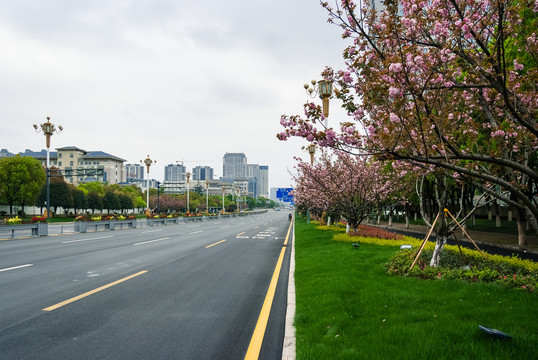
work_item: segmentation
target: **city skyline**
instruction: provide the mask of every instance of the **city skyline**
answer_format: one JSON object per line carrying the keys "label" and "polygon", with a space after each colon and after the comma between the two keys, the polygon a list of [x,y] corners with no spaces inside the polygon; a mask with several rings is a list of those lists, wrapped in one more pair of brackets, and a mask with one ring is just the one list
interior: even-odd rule
{"label": "city skyline", "polygon": [[[318,2],[309,0],[260,2],[231,1],[173,2],[167,0],[107,2],[75,2],[64,0],[45,2],[31,0],[23,2],[1,2],[0,10],[0,40],[6,49],[0,60],[0,73],[2,78],[0,103],[2,147],[18,153],[28,148],[41,150],[45,145],[44,135],[35,133],[32,125],[45,122],[48,115],[53,124],[63,126],[64,132],[52,136],[51,149],[75,144],[82,149],[99,149],[126,159],[128,163],[137,163],[148,155],[157,162],[150,170],[150,177],[161,178],[164,166],[182,160],[213,167],[220,177],[221,155],[227,152],[245,152],[255,163],[268,165],[271,170],[270,187],[290,186],[296,155],[305,159],[308,155],[301,147],[308,144],[298,139],[280,143],[275,135],[283,130],[280,121],[281,114],[303,114],[306,100],[321,103],[320,99],[312,99],[304,92],[303,83],[319,78],[326,65],[344,69],[342,51],[348,44],[341,39],[341,28],[326,23],[327,13]],[[330,125],[345,120],[346,113],[335,104],[332,108]],[[204,21],[200,21],[192,14],[204,14]]]}
{"label": "city skyline", "polygon": [[[96,151],[87,151],[74,146],[66,146],[49,152],[51,166],[62,170],[66,182],[76,185],[82,182],[93,181],[98,181],[112,184],[135,183],[143,187],[147,187],[148,176],[146,163],[142,161],[138,163],[128,163],[124,159],[100,150]],[[238,180],[253,197],[264,196],[269,196],[269,165],[248,164],[246,155],[242,153],[226,153],[223,157],[223,173],[229,176],[215,176],[213,167],[192,164],[192,172],[186,168],[184,160],[164,166],[164,171],[162,179],[149,176],[149,187],[156,187],[155,182],[166,183],[176,183],[185,182],[189,172],[191,181],[217,180],[222,182],[235,184]],[[27,156],[37,159],[45,166],[47,155],[46,148],[36,152],[26,148],[24,152],[14,153],[3,147],[0,151],[0,157]],[[89,175],[79,176],[81,175],[71,176],[73,172],[86,174],[89,170]],[[100,175],[96,176],[95,169],[100,169]]]}

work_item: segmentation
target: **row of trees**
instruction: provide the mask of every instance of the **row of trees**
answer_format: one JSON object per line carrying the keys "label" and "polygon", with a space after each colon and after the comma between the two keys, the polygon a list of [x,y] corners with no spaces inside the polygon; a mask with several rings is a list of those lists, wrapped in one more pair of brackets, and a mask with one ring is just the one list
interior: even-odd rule
{"label": "row of trees", "polygon": [[[451,184],[455,181],[460,187],[498,199],[515,209],[519,233],[519,244],[524,246],[527,221],[537,230],[538,134],[538,41],[536,30],[538,3],[530,0],[491,1],[487,0],[385,1],[385,10],[377,11],[365,4],[344,0],[333,6],[326,2],[321,3],[328,11],[329,21],[343,28],[343,37],[352,41],[343,53],[348,68],[341,70],[325,69],[322,76],[336,84],[335,96],[350,115],[348,121],[341,122],[338,128],[326,128],[321,107],[311,103],[305,104],[305,116],[282,116],[281,123],[286,129],[277,136],[282,140],[297,135],[323,147],[368,158],[368,162],[390,163],[399,179],[410,173],[416,176],[417,194],[421,197],[425,177],[431,181],[437,209],[441,212],[436,230],[437,242],[432,265],[436,265],[447,238],[456,229],[442,211],[447,206]],[[464,220],[474,210],[461,204],[460,211]],[[422,211],[424,220],[431,225],[431,220]]]}
{"label": "row of trees", "polygon": [[[133,209],[146,209],[145,195],[137,185],[121,186],[116,184],[108,185],[98,182],[93,182],[81,184],[76,187],[65,182],[63,177],[59,175],[57,171],[51,168],[50,187],[50,207],[56,213],[58,208],[62,208],[66,213],[71,210],[75,214],[89,210],[101,212],[104,208],[108,213],[117,211],[122,212]],[[34,205],[42,208],[46,206],[46,174],[40,162],[30,157],[18,156],[0,159],[0,203],[8,204],[13,215],[13,205],[28,206]],[[178,195],[163,194],[163,188],[158,195],[156,189],[150,189],[150,208],[163,212],[187,212],[186,194]],[[206,199],[201,187],[190,192],[189,211],[206,211]],[[247,196],[245,201],[240,203],[241,208],[263,208],[272,207],[276,205],[273,201],[263,198],[255,199]],[[236,210],[236,198],[229,194],[225,199],[225,210],[230,211]],[[222,208],[222,196],[209,196],[209,207],[215,207]]]}

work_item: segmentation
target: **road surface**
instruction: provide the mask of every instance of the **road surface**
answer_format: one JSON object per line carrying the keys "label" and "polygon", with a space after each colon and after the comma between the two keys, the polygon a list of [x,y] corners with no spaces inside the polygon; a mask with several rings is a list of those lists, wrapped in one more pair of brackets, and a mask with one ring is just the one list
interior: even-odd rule
{"label": "road surface", "polygon": [[[286,212],[269,212],[264,214],[211,221],[154,227],[0,241],[0,359],[244,359],[250,344],[254,348],[259,340],[259,359],[280,359],[284,329],[290,243],[285,243],[290,225]],[[253,336],[264,303],[271,309],[267,327],[258,341]],[[277,283],[273,298],[265,301],[272,278]],[[273,273],[280,263],[281,267],[273,278]]]}

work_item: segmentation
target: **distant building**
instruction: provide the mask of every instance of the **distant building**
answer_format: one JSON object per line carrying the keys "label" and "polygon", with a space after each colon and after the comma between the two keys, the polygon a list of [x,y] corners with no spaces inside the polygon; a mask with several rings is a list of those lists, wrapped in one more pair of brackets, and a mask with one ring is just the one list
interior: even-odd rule
{"label": "distant building", "polygon": [[12,157],[15,156],[15,155],[11,153],[6,149],[1,149],[0,152],[0,158],[8,157]]}
{"label": "distant building", "polygon": [[[73,146],[69,146],[55,149],[58,151],[49,151],[51,167],[55,167],[61,170],[66,182],[76,185],[83,182],[94,181],[106,182],[110,184],[116,184],[126,182],[126,176],[124,164],[126,160],[101,151],[87,151]],[[46,167],[46,150],[35,152],[28,149],[18,154],[22,156],[28,156],[37,159]]]}
{"label": "distant building", "polygon": [[167,182],[177,182],[186,180],[186,168],[184,165],[178,164],[170,164],[164,167],[164,181]]}
{"label": "distant building", "polygon": [[269,167],[265,165],[261,165],[260,168],[260,175],[258,179],[258,196],[268,198],[269,196],[268,177],[269,179]]}
{"label": "distant building", "polygon": [[247,156],[243,153],[226,153],[223,158],[223,178],[243,178],[247,176]]}
{"label": "distant building", "polygon": [[219,179],[223,182],[232,184],[240,183],[242,187],[244,186],[248,196],[256,198],[260,196],[268,197],[268,166],[253,164],[247,164],[247,158],[244,153],[226,153],[223,158],[223,176]]}
{"label": "distant building", "polygon": [[137,180],[143,180],[144,178],[144,172],[145,168],[144,165],[140,164],[127,164],[125,165],[126,173],[126,178],[127,182],[137,182]]}
{"label": "distant building", "polygon": [[197,167],[193,168],[192,175],[193,175],[192,179],[195,180],[204,180],[202,181],[208,180],[212,180],[214,176],[214,169],[208,166],[195,166]]}

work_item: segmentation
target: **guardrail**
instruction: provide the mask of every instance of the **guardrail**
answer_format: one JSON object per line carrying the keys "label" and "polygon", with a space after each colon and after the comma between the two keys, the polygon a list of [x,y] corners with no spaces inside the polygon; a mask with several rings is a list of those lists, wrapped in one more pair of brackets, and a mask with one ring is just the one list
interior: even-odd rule
{"label": "guardrail", "polygon": [[48,223],[35,223],[33,224],[8,225],[0,225],[0,237],[6,236],[2,234],[9,234],[10,237],[21,236],[29,235],[30,236],[48,236]]}
{"label": "guardrail", "polygon": [[93,221],[74,221],[74,231],[84,233],[88,231],[88,229],[93,229],[93,231],[106,230],[113,230],[127,228],[137,228],[137,223],[136,219],[132,219],[128,220],[119,220]]}
{"label": "guardrail", "polygon": [[[255,215],[268,212],[266,209],[259,211],[254,211],[239,213],[212,215],[208,216],[188,217],[166,218],[150,218],[146,219],[146,226],[155,226],[184,223],[186,222],[205,221],[242,216]],[[85,233],[89,231],[112,230],[137,227],[137,219],[132,219],[128,220],[111,220],[92,222],[94,221],[74,221],[74,232]],[[48,236],[48,223],[36,223],[34,224],[8,225],[0,225],[0,237],[8,235],[13,238],[17,236]]]}

